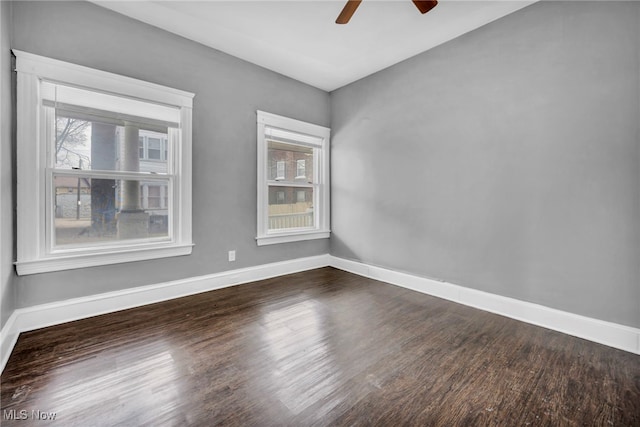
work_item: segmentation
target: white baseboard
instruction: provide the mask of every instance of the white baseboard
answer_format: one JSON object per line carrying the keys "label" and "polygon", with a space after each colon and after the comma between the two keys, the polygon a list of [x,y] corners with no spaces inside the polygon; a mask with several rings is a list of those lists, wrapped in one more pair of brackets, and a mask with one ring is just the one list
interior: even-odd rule
{"label": "white baseboard", "polygon": [[640,355],[640,329],[591,318],[524,301],[476,290],[449,283],[421,277],[388,269],[331,256],[330,266],[349,272],[462,304],[570,335],[585,339]]}
{"label": "white baseboard", "polygon": [[20,333],[58,324],[141,306],[227,287],[317,268],[328,266],[330,258],[329,254],[280,262],[233,270],[202,276],[116,291],[18,309],[13,313],[0,332],[0,373],[3,370]]}
{"label": "white baseboard", "polygon": [[6,322],[4,326],[0,331],[0,373],[2,372],[17,341],[20,332],[16,329],[15,324],[17,316],[16,312],[14,311]]}
{"label": "white baseboard", "polygon": [[459,303],[606,345],[640,355],[640,329],[603,321],[558,310],[536,304],[396,271],[327,255],[321,255],[251,267],[185,279],[34,306],[15,310],[0,332],[0,373],[6,364],[20,333],[58,324],[204,292],[307,270],[328,266]]}

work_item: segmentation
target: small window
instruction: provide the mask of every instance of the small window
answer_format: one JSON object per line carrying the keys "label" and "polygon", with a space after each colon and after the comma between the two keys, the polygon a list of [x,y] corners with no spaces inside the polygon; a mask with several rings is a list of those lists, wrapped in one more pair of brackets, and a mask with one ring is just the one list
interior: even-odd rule
{"label": "small window", "polygon": [[286,168],[285,163],[286,165],[285,161],[276,161],[276,174],[274,179],[277,180],[284,180],[286,179],[285,172]]}
{"label": "small window", "polygon": [[150,137],[149,139],[148,137],[148,159],[155,160],[160,160],[161,158],[162,149],[161,144],[161,139],[157,138]]}
{"label": "small window", "polygon": [[257,243],[261,245],[329,237],[329,129],[319,126],[271,114],[258,111],[258,210]]}
{"label": "small window", "polygon": [[148,208],[154,209],[158,209],[162,207],[162,192],[163,186],[153,185],[148,187],[147,204]]}
{"label": "small window", "polygon": [[[16,264],[19,275],[190,254],[191,250],[191,191],[190,182],[191,158],[181,154],[190,152],[191,140],[190,125],[193,94],[125,77],[14,50],[18,75],[18,158],[17,173],[23,190],[18,194],[18,258]],[[175,162],[168,163],[162,151],[167,151]]]}
{"label": "small window", "polygon": [[299,159],[297,160],[296,161],[296,175],[295,179],[307,179],[306,172],[306,159]]}

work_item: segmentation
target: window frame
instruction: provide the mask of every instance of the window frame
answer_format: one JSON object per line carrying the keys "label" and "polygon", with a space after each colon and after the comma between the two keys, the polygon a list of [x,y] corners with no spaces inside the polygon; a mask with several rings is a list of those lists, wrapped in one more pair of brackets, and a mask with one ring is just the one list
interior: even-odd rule
{"label": "window frame", "polygon": [[[257,232],[256,241],[258,246],[308,240],[330,238],[330,128],[258,110],[257,115]],[[321,140],[320,144],[313,149],[318,152],[313,171],[318,181],[311,186],[314,190],[313,202],[314,210],[314,227],[269,230],[268,225],[269,188],[270,182],[268,162],[268,139],[265,131],[268,127],[280,129]],[[293,187],[301,186],[310,186],[294,183],[281,182],[285,186],[291,183]],[[304,145],[303,141],[299,142]]]}
{"label": "window frame", "polygon": [[[23,275],[184,255],[191,254],[193,245],[191,225],[192,197],[191,185],[192,107],[194,94],[144,81],[45,57],[13,49],[16,60],[17,82],[17,212],[18,216],[17,233],[17,253],[16,270],[19,275]],[[47,135],[45,111],[42,105],[40,94],[40,81],[48,81],[131,99],[178,108],[180,112],[179,142],[172,153],[174,173],[172,224],[173,234],[170,239],[162,241],[149,240],[129,242],[123,241],[119,244],[77,248],[70,250],[52,251],[47,240],[49,235],[48,228],[55,215],[50,195],[51,185],[47,178],[48,166],[47,145],[52,135]]]}

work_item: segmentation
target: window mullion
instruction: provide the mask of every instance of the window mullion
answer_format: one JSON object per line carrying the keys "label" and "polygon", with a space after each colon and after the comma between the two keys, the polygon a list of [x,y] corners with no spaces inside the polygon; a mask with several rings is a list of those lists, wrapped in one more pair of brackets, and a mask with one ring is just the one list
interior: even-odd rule
{"label": "window mullion", "polygon": [[144,172],[112,171],[90,170],[92,169],[80,170],[59,169],[53,168],[48,168],[49,171],[55,175],[62,176],[102,179],[126,179],[142,181],[164,181],[168,178],[174,177],[174,175],[168,174],[160,174]]}
{"label": "window mullion", "polygon": [[282,181],[268,180],[267,185],[271,187],[292,187],[311,188],[318,184],[312,183],[292,182],[286,181]]}

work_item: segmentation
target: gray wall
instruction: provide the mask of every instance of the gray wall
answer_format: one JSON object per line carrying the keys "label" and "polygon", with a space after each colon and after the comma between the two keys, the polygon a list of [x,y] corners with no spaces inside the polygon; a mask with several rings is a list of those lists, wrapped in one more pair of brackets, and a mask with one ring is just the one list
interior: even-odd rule
{"label": "gray wall", "polygon": [[[255,109],[260,109],[332,127],[332,254],[448,281],[597,318],[639,327],[640,192],[639,99],[640,5],[632,3],[547,2],[534,5],[419,56],[332,93],[330,106],[328,94],[219,52],[86,3],[2,2],[2,182],[2,261],[3,323],[13,306],[15,285],[19,307],[328,252],[327,240],[262,247],[255,246]],[[12,120],[5,93],[8,83],[7,40],[15,48],[195,92],[194,129],[194,252],[192,256],[22,277],[6,276],[14,253],[6,238],[13,235],[12,218],[10,124]],[[238,262],[226,262],[226,251],[237,249]],[[13,33],[7,34],[8,13],[13,8]]]}
{"label": "gray wall", "polygon": [[332,139],[332,227],[331,254],[453,283],[609,321],[640,328],[640,111],[639,104],[640,4],[631,2],[542,2],[531,6],[423,54],[331,93]]}
{"label": "gray wall", "polygon": [[[329,240],[320,240],[259,247],[255,244],[256,222],[256,109],[291,117],[325,126],[329,125],[329,97],[327,93],[214,50],[85,2],[13,2],[13,48],[145,80],[195,93],[193,125],[193,237],[196,245],[191,256],[17,277],[18,303],[20,307],[250,266],[328,253]],[[237,249],[237,262],[227,262],[227,250]]]}
{"label": "gray wall", "polygon": [[0,2],[0,201],[0,328],[3,327],[8,318],[14,310],[15,306],[14,288],[12,284],[13,276],[13,227],[12,160],[12,130],[13,126],[11,77],[12,73],[12,59],[10,49],[11,4],[6,2]]}

